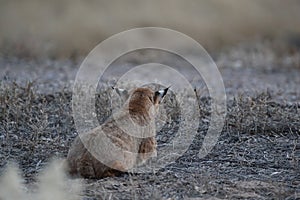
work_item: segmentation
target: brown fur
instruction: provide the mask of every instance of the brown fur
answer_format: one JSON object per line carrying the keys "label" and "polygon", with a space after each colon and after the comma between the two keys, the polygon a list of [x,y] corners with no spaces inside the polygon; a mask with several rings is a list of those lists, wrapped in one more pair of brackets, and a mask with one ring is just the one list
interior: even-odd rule
{"label": "brown fur", "polygon": [[[102,125],[85,134],[80,137],[77,137],[69,151],[67,158],[67,162],[70,174],[88,178],[100,178],[119,175],[120,173],[128,170],[135,166],[145,162],[151,157],[156,155],[156,145],[154,120],[158,107],[158,103],[156,93],[150,89],[146,88],[136,88],[131,94],[128,100],[120,111]],[[110,167],[102,163],[93,156],[89,150],[92,149],[95,154],[100,153],[104,151],[111,152],[99,144],[99,141],[103,139],[103,135],[100,134],[104,134],[116,147],[121,149],[118,154],[119,159],[113,160],[108,163]],[[129,117],[135,123],[139,125],[141,128],[136,130],[144,132],[140,135],[149,134],[153,137],[140,138],[130,135],[120,128],[118,123],[122,123],[127,124]],[[130,130],[135,131],[136,126],[132,126]],[[139,153],[137,157],[134,153]],[[89,149],[88,151],[85,145],[86,145]]]}

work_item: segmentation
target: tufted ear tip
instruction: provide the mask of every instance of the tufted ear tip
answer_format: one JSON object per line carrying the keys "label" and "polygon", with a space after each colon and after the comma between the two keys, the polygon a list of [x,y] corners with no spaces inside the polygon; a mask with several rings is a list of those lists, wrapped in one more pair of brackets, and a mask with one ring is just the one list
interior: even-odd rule
{"label": "tufted ear tip", "polygon": [[129,98],[129,92],[125,89],[117,88],[112,86],[112,89],[116,91],[116,92],[121,98],[125,100]]}
{"label": "tufted ear tip", "polygon": [[168,87],[167,88],[156,91],[154,95],[154,100],[155,104],[159,104],[167,93],[170,87],[170,86]]}

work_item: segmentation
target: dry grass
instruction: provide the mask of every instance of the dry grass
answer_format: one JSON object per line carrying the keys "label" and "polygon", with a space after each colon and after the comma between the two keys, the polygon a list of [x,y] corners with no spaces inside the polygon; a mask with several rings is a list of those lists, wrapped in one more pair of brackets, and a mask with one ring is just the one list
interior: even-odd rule
{"label": "dry grass", "polygon": [[254,134],[261,133],[259,134],[273,135],[296,134],[300,134],[300,120],[300,104],[280,104],[273,100],[271,94],[267,92],[264,92],[252,97],[240,95],[233,100],[230,104],[228,111],[228,115],[226,123],[227,129],[231,130],[231,132]]}
{"label": "dry grass", "polygon": [[71,116],[70,100],[71,98],[70,94],[61,93],[57,94],[43,95],[33,92],[32,83],[29,83],[24,87],[14,83],[10,86],[6,86],[0,90],[1,96],[0,100],[1,108],[1,142],[3,147],[5,147],[0,155],[3,162],[1,162],[2,167],[6,164],[7,158],[19,161],[20,166],[26,165],[31,167],[23,169],[25,174],[35,174],[42,166],[43,162],[54,156],[61,156],[72,141],[72,137],[68,139],[65,135],[74,136],[73,120]]}
{"label": "dry grass", "polygon": [[[226,121],[221,135],[213,150],[204,158],[200,159],[198,154],[210,122],[210,99],[205,88],[197,87],[198,100],[201,116],[197,133],[187,151],[178,159],[156,173],[130,174],[98,180],[82,180],[85,187],[81,195],[82,199],[179,199],[187,198],[218,199],[297,199],[300,195],[299,183],[300,139],[300,111],[298,87],[299,83],[299,53],[275,51],[271,44],[262,43],[254,44],[244,43],[217,55],[217,62],[221,63],[220,69],[225,83],[228,100]],[[48,192],[57,193],[64,191],[58,186],[72,184],[74,180],[59,179],[64,176],[53,165],[45,171],[51,157],[66,157],[69,148],[77,133],[73,122],[71,104],[72,95],[69,86],[60,87],[65,84],[64,73],[75,74],[76,69],[71,62],[39,63],[34,64],[30,63],[26,70],[22,67],[27,65],[26,61],[17,59],[13,62],[1,61],[4,66],[9,66],[3,75],[0,86],[0,171],[4,172],[8,160],[13,160],[18,163],[25,179],[20,178],[21,173],[15,168],[11,168],[1,179],[8,188],[0,187],[0,199],[15,198],[30,194],[35,194],[34,198],[43,198],[37,194],[50,196]],[[164,102],[164,112],[159,118],[159,123],[165,123],[157,134],[158,144],[158,150],[167,143],[172,143],[181,121],[181,112],[178,101],[184,100],[184,94],[177,101],[170,91]],[[112,112],[111,103],[111,90],[106,85],[98,88],[96,96],[96,111],[99,123],[103,123]],[[26,81],[32,79],[34,72],[40,78],[34,82]],[[10,196],[12,190],[15,197]],[[66,197],[64,192],[60,197]],[[47,68],[52,65],[57,67]],[[56,79],[52,78],[54,73]],[[291,55],[296,56],[291,59]]]}
{"label": "dry grass", "polygon": [[[210,99],[204,96],[198,99],[202,116],[200,120],[199,132],[187,152],[179,160],[155,174],[126,174],[121,177],[110,178],[97,181],[87,181],[83,196],[87,199],[96,198],[132,198],[139,199],[143,197],[149,199],[174,197],[178,198],[198,196],[207,197],[212,195],[219,198],[226,196],[231,198],[240,197],[290,197],[300,192],[293,184],[299,184],[296,173],[299,168],[299,133],[300,127],[299,120],[300,116],[299,104],[280,104],[273,100],[272,95],[265,93],[260,93],[255,96],[249,97],[241,95],[228,103],[228,113],[225,126],[219,143],[210,155],[203,160],[197,159],[197,151],[201,145],[205,131],[209,125],[210,113]],[[35,176],[41,172],[51,156],[65,157],[71,142],[75,136],[75,131],[70,109],[71,93],[66,92],[44,95],[34,91],[34,83],[28,83],[25,87],[14,83],[2,86],[0,103],[1,115],[1,152],[0,157],[2,169],[9,158],[18,162],[24,174],[26,182],[31,184]],[[173,98],[167,97],[165,103],[169,122],[158,134],[159,145],[169,142],[176,132],[180,118],[176,117],[180,113]],[[63,192],[59,196],[65,198],[65,193],[60,189],[60,184],[67,184],[60,173],[53,164],[39,179],[43,183],[38,190],[41,194],[38,198],[57,190]],[[258,190],[259,184],[254,184],[252,188],[239,186],[237,192],[236,173],[240,176],[239,180],[253,180],[251,173],[242,171],[259,168],[261,175],[256,176],[266,187]],[[109,93],[105,91],[97,96],[101,106],[96,111],[105,115],[98,115],[99,119],[110,113],[110,109],[104,104],[108,103]],[[20,183],[20,179],[13,169],[8,175],[12,181],[11,188],[20,192],[15,195],[23,195],[19,187],[24,188]],[[288,152],[289,157],[287,159],[284,152]],[[202,177],[191,176],[195,173]],[[275,176],[268,177],[272,172]],[[225,166],[220,169],[216,166]],[[277,160],[270,162],[271,158]],[[276,145],[270,147],[271,143]]]}

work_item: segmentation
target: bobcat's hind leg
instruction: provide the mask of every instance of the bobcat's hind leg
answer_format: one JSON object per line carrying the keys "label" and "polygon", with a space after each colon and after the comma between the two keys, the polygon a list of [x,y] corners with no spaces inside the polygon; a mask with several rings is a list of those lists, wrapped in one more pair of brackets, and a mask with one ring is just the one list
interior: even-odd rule
{"label": "bobcat's hind leg", "polygon": [[139,150],[139,164],[141,164],[145,163],[148,159],[152,157],[156,157],[157,156],[157,152],[156,147],[157,149],[157,143],[155,138],[153,137],[149,138],[144,138],[140,145]]}

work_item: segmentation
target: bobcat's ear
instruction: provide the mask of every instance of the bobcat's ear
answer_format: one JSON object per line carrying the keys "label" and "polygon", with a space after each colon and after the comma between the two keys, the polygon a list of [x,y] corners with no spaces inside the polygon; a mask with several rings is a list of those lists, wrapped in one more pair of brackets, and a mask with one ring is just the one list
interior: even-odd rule
{"label": "bobcat's ear", "polygon": [[153,97],[154,101],[154,104],[158,104],[161,103],[161,102],[166,94],[167,94],[167,92],[169,88],[170,87],[163,89],[159,90],[154,93],[154,99]]}
{"label": "bobcat's ear", "polygon": [[116,92],[122,99],[122,100],[126,101],[129,97],[129,92],[127,90],[114,87],[111,88],[116,91]]}

